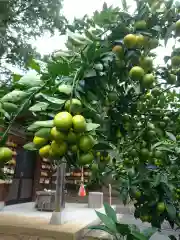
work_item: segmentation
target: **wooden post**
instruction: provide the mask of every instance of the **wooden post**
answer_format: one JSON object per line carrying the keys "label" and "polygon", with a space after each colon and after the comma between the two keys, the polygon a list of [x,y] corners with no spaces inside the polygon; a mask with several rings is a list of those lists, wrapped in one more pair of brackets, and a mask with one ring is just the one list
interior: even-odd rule
{"label": "wooden post", "polygon": [[61,195],[60,190],[61,182],[60,169],[60,165],[58,161],[57,165],[56,178],[56,186],[55,201],[55,212],[60,212],[60,203]]}
{"label": "wooden post", "polygon": [[112,191],[111,184],[109,184],[109,204],[111,207],[112,203]]}
{"label": "wooden post", "polygon": [[50,224],[56,225],[63,224],[64,222],[64,220],[62,218],[62,208],[64,208],[65,204],[65,190],[64,192],[65,176],[66,164],[65,162],[61,163],[57,162],[56,182],[56,186],[55,203],[55,210],[52,214],[51,221],[50,219]]}
{"label": "wooden post", "polygon": [[64,191],[65,177],[65,170],[66,164],[64,163],[58,163],[57,166],[57,171],[56,175],[57,173],[56,182],[56,187],[55,204],[55,212],[60,212],[62,207],[63,209],[64,207],[64,202],[65,198],[64,193],[65,195]]}

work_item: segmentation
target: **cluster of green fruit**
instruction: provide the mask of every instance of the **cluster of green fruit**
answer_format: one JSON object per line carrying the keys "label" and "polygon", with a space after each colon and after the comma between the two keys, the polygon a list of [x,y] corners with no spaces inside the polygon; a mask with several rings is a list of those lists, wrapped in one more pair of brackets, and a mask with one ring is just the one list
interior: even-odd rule
{"label": "cluster of green fruit", "polygon": [[[155,203],[152,207],[148,206],[148,201],[146,201],[144,197],[143,192],[136,188],[131,188],[130,196],[133,201],[135,200],[136,201],[135,204],[136,208],[135,215],[136,218],[140,218],[142,222],[150,222],[156,221],[156,218],[163,214],[163,215],[166,214],[166,207],[164,202],[159,202]],[[144,198],[144,202],[143,200]],[[144,203],[146,204],[143,204]]]}
{"label": "cluster of green fruit", "polygon": [[180,198],[180,189],[178,188],[176,188],[175,191],[175,197],[179,202]]}
{"label": "cluster of green fruit", "polygon": [[91,167],[92,170],[94,171],[98,171],[99,169],[103,169],[106,165],[106,164],[110,162],[111,158],[107,151],[97,151],[95,154],[95,160]]}
{"label": "cluster of green fruit", "polygon": [[[179,68],[180,66],[180,55],[178,54],[172,54],[171,61],[172,67],[175,68]],[[180,36],[180,20],[178,20],[175,24],[175,33],[177,37]]]}
{"label": "cluster of green fruit", "polygon": [[[59,112],[54,118],[54,125],[51,130],[48,138],[44,138],[37,136],[34,137],[33,142],[35,147],[39,149],[39,155],[43,158],[59,159],[64,156],[68,152],[75,154],[77,154],[78,160],[78,164],[81,165],[91,164],[94,158],[92,149],[95,143],[95,141],[91,135],[86,132],[86,128],[87,124],[85,118],[81,114],[77,114],[77,112],[81,111],[81,102],[77,99],[72,99],[71,105],[69,99],[65,105],[65,111]],[[67,111],[71,111],[71,114]]]}
{"label": "cluster of green fruit", "polygon": [[98,152],[96,152],[97,161],[98,160],[106,162],[109,162],[110,160],[110,155],[107,153],[109,152],[103,151],[100,152],[99,150]]}
{"label": "cluster of green fruit", "polygon": [[[135,34],[128,34],[124,37],[123,42],[123,44],[117,45],[112,48],[112,52],[114,52],[121,61],[124,57],[126,47],[128,49],[134,49],[138,48],[142,49],[146,49],[150,50],[158,47],[159,43],[158,39],[145,36],[139,33],[139,32],[144,31],[147,29],[147,25],[146,21],[142,20],[135,22],[134,27]],[[144,56],[139,59],[139,65],[135,66],[130,69],[129,75],[132,80],[136,81],[140,81],[140,82],[144,87],[148,89],[152,87],[154,82],[155,82],[155,77],[153,73],[152,74],[153,67],[153,63],[152,58],[151,58],[147,56]],[[171,60],[172,66],[173,68],[177,68],[180,67],[180,56],[176,54],[171,56]],[[168,84],[175,84],[177,79],[176,75],[173,70],[173,72],[168,72],[166,79]],[[177,21],[175,25],[175,31],[177,36],[179,36],[180,34],[180,21]],[[117,61],[117,62],[119,66],[121,66],[121,62]]]}

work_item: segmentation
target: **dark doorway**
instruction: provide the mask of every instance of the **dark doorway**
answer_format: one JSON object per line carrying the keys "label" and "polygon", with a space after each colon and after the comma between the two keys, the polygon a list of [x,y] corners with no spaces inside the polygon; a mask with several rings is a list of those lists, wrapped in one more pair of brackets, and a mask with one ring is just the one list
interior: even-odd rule
{"label": "dark doorway", "polygon": [[6,205],[21,203],[28,202],[32,201],[33,186],[34,178],[34,174],[36,163],[36,153],[22,149],[18,149],[17,151],[16,162],[16,166],[14,178],[12,183],[9,189],[9,193],[6,201]]}

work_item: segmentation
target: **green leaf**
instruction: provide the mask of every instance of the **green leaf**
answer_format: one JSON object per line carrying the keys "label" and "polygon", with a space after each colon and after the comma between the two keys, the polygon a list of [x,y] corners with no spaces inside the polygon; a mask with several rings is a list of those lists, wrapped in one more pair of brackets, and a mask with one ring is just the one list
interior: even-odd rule
{"label": "green leaf", "polygon": [[40,94],[40,96],[41,96],[49,102],[54,104],[63,105],[64,104],[66,100],[59,99],[54,97],[50,97],[50,96],[44,94]]}
{"label": "green leaf", "polygon": [[150,239],[152,235],[153,235],[157,232],[157,228],[151,227],[145,229],[141,232],[145,235],[143,236],[146,236],[148,240]]}
{"label": "green leaf", "polygon": [[97,215],[102,222],[102,224],[103,222],[105,226],[111,231],[115,233],[117,232],[115,221],[114,223],[113,220],[104,214],[100,212],[96,211],[95,211]]}
{"label": "green leaf", "polygon": [[51,128],[43,128],[39,130],[35,133],[35,137],[36,136],[49,139],[50,137]]}
{"label": "green leaf", "polygon": [[168,136],[170,140],[175,141],[176,141],[176,137],[171,133],[166,131],[166,135]]}
{"label": "green leaf", "polygon": [[12,113],[17,111],[18,110],[18,106],[12,103],[7,102],[3,102],[2,104],[2,108],[7,112]]}
{"label": "green leaf", "polygon": [[12,78],[13,82],[16,82],[20,80],[22,76],[23,75],[16,74],[12,74]]}
{"label": "green leaf", "polygon": [[36,72],[40,73],[41,71],[40,66],[34,59],[30,59],[30,61],[28,63],[28,67],[30,67],[30,68],[35,70]]}
{"label": "green leaf", "polygon": [[110,218],[115,222],[117,222],[117,218],[115,210],[107,203],[104,203],[104,207],[105,209],[106,215]]}
{"label": "green leaf", "polygon": [[63,57],[69,57],[73,55],[72,51],[66,51],[60,50],[56,52],[53,54],[53,57],[56,59]]}
{"label": "green leaf", "polygon": [[99,141],[95,146],[94,144],[94,150],[105,150],[112,149],[114,148],[110,146],[108,142],[103,141]]}
{"label": "green leaf", "polygon": [[21,101],[27,97],[29,95],[25,92],[20,90],[13,90],[13,91],[7,94],[1,98],[1,101],[4,102],[11,102],[15,103]]}
{"label": "green leaf", "polygon": [[131,235],[133,235],[134,236],[136,240],[147,240],[147,238],[141,233],[133,230],[131,233]]}
{"label": "green leaf", "polygon": [[128,235],[131,231],[131,230],[128,224],[126,224],[116,223],[116,227],[118,231],[118,233],[122,235],[123,236],[124,236]]}
{"label": "green leaf", "polygon": [[154,144],[154,146],[153,144],[151,148],[152,150],[159,146],[163,144],[163,142],[158,142]]}
{"label": "green leaf", "polygon": [[89,226],[88,229],[93,230],[98,230],[106,232],[110,234],[111,235],[113,235],[113,232],[109,230],[110,229],[103,225],[98,225],[96,226]]}
{"label": "green leaf", "polygon": [[70,85],[63,84],[59,85],[58,89],[60,93],[63,93],[67,95],[70,95],[72,91],[72,86]]}
{"label": "green leaf", "polygon": [[44,102],[40,102],[36,104],[29,108],[30,111],[35,112],[44,111],[48,108],[49,104]]}
{"label": "green leaf", "polygon": [[158,173],[157,174],[155,177],[155,179],[153,183],[153,186],[156,187],[160,184],[161,180],[161,175],[162,174]]}
{"label": "green leaf", "polygon": [[69,63],[65,61],[59,61],[55,62],[50,62],[48,65],[48,69],[49,73],[53,76],[69,76],[70,70]]}
{"label": "green leaf", "polygon": [[87,123],[86,126],[86,131],[91,131],[96,129],[101,125],[99,124],[91,123]]}
{"label": "green leaf", "polygon": [[37,149],[34,144],[35,143],[31,142],[26,144],[22,147],[25,149],[31,151],[36,151]]}
{"label": "green leaf", "polygon": [[41,87],[37,87],[36,85],[36,87],[32,87],[26,90],[26,92],[31,94],[32,93],[36,93],[39,89],[40,91]]}
{"label": "green leaf", "polygon": [[170,219],[173,220],[177,219],[176,218],[176,209],[173,204],[169,203],[166,202],[165,205],[166,205],[166,209]]}
{"label": "green leaf", "polygon": [[3,109],[0,107],[0,113],[1,113],[8,119],[10,119],[10,117],[9,113],[8,113]]}
{"label": "green leaf", "polygon": [[31,73],[33,72],[29,73],[28,73],[21,78],[18,82],[20,84],[24,86],[29,88],[34,87],[35,87],[39,86],[43,84],[43,82],[40,78],[40,76],[35,73]]}
{"label": "green leaf", "polygon": [[48,120],[46,121],[37,121],[30,125],[27,130],[30,131],[35,131],[40,128],[44,127],[45,128],[52,128],[54,124],[53,125],[53,120]]}

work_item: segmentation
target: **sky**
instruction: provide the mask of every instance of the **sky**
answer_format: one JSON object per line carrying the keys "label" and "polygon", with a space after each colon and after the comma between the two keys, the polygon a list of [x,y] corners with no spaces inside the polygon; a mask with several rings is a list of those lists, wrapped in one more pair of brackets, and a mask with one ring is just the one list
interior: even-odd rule
{"label": "sky", "polygon": [[[121,0],[64,0],[64,4],[62,12],[63,16],[64,14],[68,20],[72,22],[74,18],[74,17],[79,18],[83,17],[86,13],[90,16],[97,10],[101,10],[104,2],[106,2],[108,6],[112,5],[115,7],[121,7]],[[64,43],[67,37],[63,36],[59,36],[57,33],[55,36],[51,37],[47,34],[40,38],[34,43],[33,39],[32,43],[37,49],[41,54],[48,54],[53,52],[53,51],[65,48]],[[135,7],[133,0],[128,0],[128,4],[132,6],[134,5]]]}
{"label": "sky", "polygon": [[[91,16],[95,10],[101,10],[103,5],[104,1],[106,2],[108,6],[112,5],[115,7],[121,7],[121,4],[122,0],[68,0],[64,0],[63,8],[62,11],[62,15],[65,15],[67,19],[71,22],[72,22],[75,17],[80,18],[87,14]],[[55,51],[61,49],[61,50],[65,49],[65,46],[66,36],[61,36],[57,33],[53,36],[51,36],[47,33],[41,37],[35,40],[34,42],[34,39],[30,40],[31,44],[36,47],[37,51],[42,55],[50,54]],[[159,63],[163,61],[163,57],[167,54],[171,52],[172,47],[172,43],[169,43],[167,48],[166,49],[159,47],[160,48],[155,51],[159,53],[155,61]],[[135,6],[135,2],[132,0],[127,0],[128,6],[130,7],[130,11],[134,12]],[[17,73],[22,71],[18,69],[11,66],[8,67],[13,71]]]}

